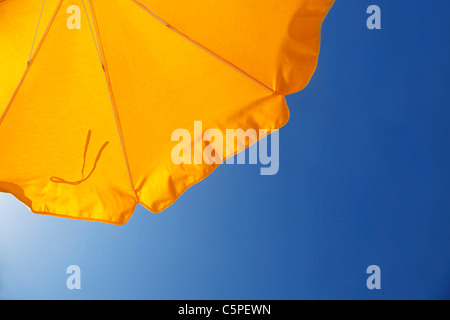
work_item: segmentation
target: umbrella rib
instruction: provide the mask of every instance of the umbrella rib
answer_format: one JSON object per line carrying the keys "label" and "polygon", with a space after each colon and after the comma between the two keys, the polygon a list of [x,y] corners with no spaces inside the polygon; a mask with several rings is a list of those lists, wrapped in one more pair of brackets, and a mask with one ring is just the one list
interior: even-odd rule
{"label": "umbrella rib", "polygon": [[[87,12],[86,6],[84,0],[82,0],[83,6],[86,14],[86,18],[87,18],[90,30],[92,37],[93,37],[97,52],[98,55],[103,68],[103,60],[101,55],[100,52],[98,44],[98,39],[96,39],[96,38],[93,31],[89,17],[88,10]],[[90,8],[92,14],[92,9],[90,6]]]}
{"label": "umbrella rib", "polygon": [[55,9],[51,19],[48,24],[40,42],[37,47],[35,51],[33,56],[29,60],[26,68],[7,106],[0,118],[0,127],[9,112],[14,101],[25,79],[43,44],[46,38],[61,7],[63,0],[60,0],[56,8]]}
{"label": "umbrella rib", "polygon": [[102,62],[103,70],[106,82],[108,89],[111,102],[116,124],[116,126],[121,144],[121,145],[130,182],[137,201],[139,201],[139,197],[135,188],[132,177],[129,163],[129,159],[127,155],[123,133],[118,113],[118,111],[113,91],[110,78],[105,55],[102,43],[99,29],[94,7],[92,0],[89,0],[89,5],[92,15],[94,28],[96,32],[97,36],[100,53]]}
{"label": "umbrella rib", "polygon": [[234,64],[219,55],[210,49],[198,42],[194,40],[184,33],[172,25],[167,22],[159,16],[146,5],[139,0],[130,0],[140,7],[149,14],[169,28],[173,31],[187,40],[199,48],[206,52],[233,69],[238,72],[275,94],[281,94],[281,92],[278,92],[262,82],[250,74],[246,72]]}
{"label": "umbrella rib", "polygon": [[43,2],[40,13],[37,26],[36,29],[30,53],[28,61],[30,61],[30,60],[32,56],[35,43],[39,29],[40,24],[44,8],[46,0],[43,0]]}

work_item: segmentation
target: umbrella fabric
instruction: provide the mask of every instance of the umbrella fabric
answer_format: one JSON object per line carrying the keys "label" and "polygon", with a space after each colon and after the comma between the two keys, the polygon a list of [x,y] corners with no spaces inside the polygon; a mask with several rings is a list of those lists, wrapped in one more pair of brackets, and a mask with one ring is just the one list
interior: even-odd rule
{"label": "umbrella fabric", "polygon": [[[175,164],[170,156],[175,143],[171,141],[171,134],[178,128],[192,129],[195,121],[202,121],[203,130],[215,127],[225,133],[227,129],[280,129],[290,118],[284,95],[299,91],[307,85],[317,65],[322,21],[333,4],[333,0],[188,0],[46,0],[43,7],[41,1],[17,0],[0,0],[0,192],[11,193],[35,213],[118,224],[126,223],[139,203],[153,212],[160,212],[173,203],[185,190],[211,173],[219,164]],[[71,25],[79,7],[80,29]],[[220,156],[225,159],[235,154],[236,150],[227,149]],[[192,145],[203,138],[192,134]]]}

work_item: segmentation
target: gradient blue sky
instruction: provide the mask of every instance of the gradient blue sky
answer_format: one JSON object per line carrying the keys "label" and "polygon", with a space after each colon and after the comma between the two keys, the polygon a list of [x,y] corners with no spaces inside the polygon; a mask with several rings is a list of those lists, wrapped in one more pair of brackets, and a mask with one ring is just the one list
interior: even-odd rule
{"label": "gradient blue sky", "polygon": [[[330,299],[450,299],[450,151],[449,147],[450,51],[448,32],[450,28],[450,2],[446,0],[424,1],[377,0],[373,1],[337,1],[324,24],[322,50],[317,71],[308,87],[300,93],[288,97],[292,120],[281,130],[280,171],[276,176],[260,177],[258,165],[223,165],[206,180],[192,188],[162,214],[155,215],[139,207],[127,225],[117,226],[33,215],[12,196],[0,193],[0,299]],[[69,291],[66,287],[66,267],[72,264],[80,265],[82,272],[82,291]],[[382,269],[382,290],[370,292],[366,287],[366,268],[374,263]],[[366,8],[373,3],[382,8],[382,30],[371,31],[366,28]]]}

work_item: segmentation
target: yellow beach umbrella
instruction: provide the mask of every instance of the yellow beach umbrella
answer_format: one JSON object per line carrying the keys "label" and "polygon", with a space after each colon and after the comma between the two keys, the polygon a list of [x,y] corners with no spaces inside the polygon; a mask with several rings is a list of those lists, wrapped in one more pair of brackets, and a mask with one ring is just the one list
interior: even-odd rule
{"label": "yellow beach umbrella", "polygon": [[[211,173],[218,164],[176,164],[171,156],[174,144],[171,140],[172,133],[179,128],[192,128],[195,121],[202,121],[203,129],[217,128],[223,132],[227,129],[278,129],[288,121],[289,114],[284,96],[304,89],[315,70],[319,53],[321,24],[334,0],[0,0],[0,192],[11,193],[36,213],[119,224],[127,222],[138,203],[155,212],[160,212],[174,202],[186,189]],[[226,150],[220,156],[225,159],[234,154],[236,150]],[[192,145],[200,138],[193,135]]]}

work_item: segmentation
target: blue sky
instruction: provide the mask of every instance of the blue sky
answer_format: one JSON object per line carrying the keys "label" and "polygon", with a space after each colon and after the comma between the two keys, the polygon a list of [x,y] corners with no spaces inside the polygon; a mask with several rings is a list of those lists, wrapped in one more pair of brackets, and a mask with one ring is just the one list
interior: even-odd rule
{"label": "blue sky", "polygon": [[[450,50],[447,33],[450,28],[450,4],[447,0],[425,1],[349,1],[337,0],[324,24],[322,50],[317,71],[306,90],[288,97],[291,114],[290,122],[280,132],[280,172],[274,176],[260,176],[258,165],[223,165],[207,179],[190,189],[171,207],[161,214],[155,215],[139,207],[127,225],[117,226],[33,215],[10,195],[0,194],[0,299],[333,299],[450,299],[450,152],[449,148]],[[82,290],[69,291],[66,287],[66,268],[73,264],[80,265],[82,274]],[[366,268],[374,264],[381,267],[382,290],[372,292],[366,288]],[[382,30],[366,29],[366,9],[373,3],[382,8]]]}

